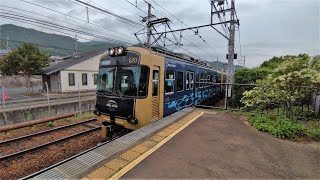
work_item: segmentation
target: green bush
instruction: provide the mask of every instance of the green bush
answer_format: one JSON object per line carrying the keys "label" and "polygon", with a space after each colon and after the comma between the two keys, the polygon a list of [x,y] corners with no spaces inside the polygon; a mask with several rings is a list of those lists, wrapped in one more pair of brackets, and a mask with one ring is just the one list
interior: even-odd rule
{"label": "green bush", "polygon": [[278,117],[274,118],[274,117],[271,118],[264,115],[257,115],[249,119],[249,123],[259,130],[270,134],[275,136],[279,138],[288,139],[295,139],[304,135],[305,134],[305,130],[304,126],[300,123],[296,121],[291,120],[287,118]]}
{"label": "green bush", "polygon": [[[250,69],[244,68],[236,71],[234,75],[234,83],[245,84],[254,84],[258,80],[264,79],[270,72],[271,74],[271,70],[266,68],[254,68]],[[233,107],[242,107],[243,105],[240,101],[240,100],[243,96],[244,91],[248,91],[254,88],[254,86],[235,86],[237,85],[233,86],[231,103]]]}
{"label": "green bush", "polygon": [[48,123],[47,121],[46,126],[50,127],[54,127],[55,125],[56,124],[52,121],[49,122]]}

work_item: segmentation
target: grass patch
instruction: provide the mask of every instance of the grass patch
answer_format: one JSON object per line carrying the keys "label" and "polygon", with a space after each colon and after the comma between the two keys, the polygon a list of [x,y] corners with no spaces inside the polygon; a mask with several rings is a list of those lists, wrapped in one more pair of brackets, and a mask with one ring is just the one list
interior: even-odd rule
{"label": "grass patch", "polygon": [[46,126],[47,126],[51,128],[55,126],[55,123],[52,121],[48,122],[47,121]]}
{"label": "grass patch", "polygon": [[85,120],[90,118],[94,118],[96,116],[91,112],[87,112],[80,115],[53,121],[51,121],[44,123],[38,124],[31,127],[31,126],[26,127],[18,129],[13,130],[6,133],[0,133],[0,142],[7,139],[10,139],[24,135],[25,135],[41,131],[50,129],[56,127],[62,126],[73,123]]}
{"label": "grass patch", "polygon": [[309,120],[311,121],[304,122],[304,126],[306,127],[306,132],[307,136],[311,138],[312,139],[316,140],[320,140],[320,121],[318,120]]}
{"label": "grass patch", "polygon": [[29,92],[25,93],[22,95],[31,97],[34,96],[39,95],[39,93],[32,92]]}
{"label": "grass patch", "polygon": [[320,140],[320,122],[316,120],[311,120],[303,122],[296,120],[292,120],[284,117],[272,115],[268,115],[260,114],[259,115],[250,113],[246,113],[243,115],[250,116],[248,120],[250,124],[260,131],[265,132],[279,138],[286,139],[296,140],[303,139],[307,139]]}

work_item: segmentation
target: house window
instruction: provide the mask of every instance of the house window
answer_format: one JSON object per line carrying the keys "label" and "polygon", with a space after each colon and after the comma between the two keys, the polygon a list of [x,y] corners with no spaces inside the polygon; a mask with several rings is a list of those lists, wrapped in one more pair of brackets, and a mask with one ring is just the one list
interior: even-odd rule
{"label": "house window", "polygon": [[75,86],[75,74],[73,73],[68,73],[69,85],[70,86]]}
{"label": "house window", "polygon": [[184,90],[183,81],[183,76],[184,76],[183,72],[179,71],[178,70],[177,79],[177,91],[180,92]]}
{"label": "house window", "polygon": [[96,85],[97,84],[98,74],[94,74],[94,85]]}
{"label": "house window", "polygon": [[165,92],[166,94],[171,93],[175,92],[174,91],[174,87],[175,73],[173,70],[168,70],[166,71],[165,86]]}
{"label": "house window", "polygon": [[87,85],[87,73],[82,73],[82,85]]}

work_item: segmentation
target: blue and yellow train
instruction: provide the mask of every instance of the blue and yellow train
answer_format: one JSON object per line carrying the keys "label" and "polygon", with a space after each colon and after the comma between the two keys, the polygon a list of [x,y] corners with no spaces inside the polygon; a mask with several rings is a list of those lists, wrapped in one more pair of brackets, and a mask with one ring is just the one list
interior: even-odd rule
{"label": "blue and yellow train", "polygon": [[95,112],[97,116],[97,120],[102,122],[103,126],[102,130],[103,136],[110,136],[111,132],[119,130],[135,130],[189,106],[197,105],[210,98],[218,95],[223,91],[220,86],[212,84],[220,81],[223,76],[220,72],[215,71],[207,65],[207,63],[183,54],[174,53],[157,48],[133,47],[117,47],[109,49],[108,54],[101,58],[98,78],[97,93]]}

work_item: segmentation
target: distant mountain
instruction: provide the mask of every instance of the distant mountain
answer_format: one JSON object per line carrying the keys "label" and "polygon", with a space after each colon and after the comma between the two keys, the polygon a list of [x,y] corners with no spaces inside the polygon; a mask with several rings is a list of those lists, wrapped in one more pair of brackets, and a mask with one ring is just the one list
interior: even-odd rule
{"label": "distant mountain", "polygon": [[[19,41],[26,42],[34,43],[39,45],[41,49],[46,51],[50,54],[56,56],[64,56],[68,55],[73,54],[75,46],[75,40],[68,36],[53,34],[43,32],[33,29],[26,28],[10,24],[5,24],[0,26],[0,49],[6,47],[6,40],[9,36],[9,48],[13,49],[17,47],[21,44]],[[90,51],[90,50],[106,48],[119,45],[111,42],[99,42],[95,41],[85,42],[78,42],[78,50],[81,51]],[[65,50],[69,48],[71,50]]]}

